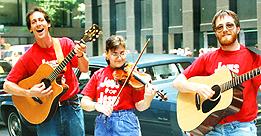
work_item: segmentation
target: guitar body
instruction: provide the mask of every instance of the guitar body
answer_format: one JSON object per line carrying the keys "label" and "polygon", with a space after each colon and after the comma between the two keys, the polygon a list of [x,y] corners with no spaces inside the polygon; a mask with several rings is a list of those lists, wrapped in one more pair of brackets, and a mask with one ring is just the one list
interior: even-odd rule
{"label": "guitar body", "polygon": [[[39,97],[42,103],[35,101],[32,97],[28,97],[12,95],[12,99],[15,105],[18,110],[27,121],[33,124],[39,124],[52,117],[56,110],[58,105],[59,99],[64,92],[63,90],[63,86],[56,83],[56,80],[55,80],[51,82],[52,90],[53,90],[52,94],[49,95],[44,97]],[[41,83],[43,79],[48,77],[53,71],[54,70],[51,65],[47,64],[41,64],[38,68],[36,72],[30,77],[27,78],[23,80],[18,83],[19,86],[25,89],[29,89],[35,85]]]}
{"label": "guitar body", "polygon": [[[227,116],[235,113],[239,111],[242,105],[243,100],[242,99],[242,91],[238,89],[230,89],[220,93],[219,97],[213,101],[207,100],[200,96],[200,109],[197,108],[196,103],[196,93],[183,93],[179,92],[177,100],[177,115],[178,123],[180,127],[183,131],[190,131],[190,133],[197,135],[203,135],[212,130],[215,125],[219,123],[220,120]],[[223,67],[218,70],[213,74],[209,76],[198,76],[187,79],[191,82],[201,83],[212,87],[216,85],[220,85],[231,80],[232,78],[232,74],[228,68]]]}

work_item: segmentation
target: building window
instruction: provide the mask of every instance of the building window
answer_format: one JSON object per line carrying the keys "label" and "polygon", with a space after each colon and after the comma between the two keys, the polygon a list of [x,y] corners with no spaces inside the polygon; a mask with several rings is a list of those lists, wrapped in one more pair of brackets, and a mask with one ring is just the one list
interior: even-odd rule
{"label": "building window", "polygon": [[253,30],[255,29],[251,30],[241,30],[244,31],[245,38],[245,42],[246,46],[255,46],[257,43],[257,30]]}
{"label": "building window", "polygon": [[201,3],[201,23],[211,23],[212,21],[212,19],[216,12],[216,0],[201,0],[200,5]]}
{"label": "building window", "polygon": [[12,26],[17,26],[21,25],[21,4],[18,4],[18,0],[0,0],[0,23],[1,25]]}
{"label": "building window", "polygon": [[141,28],[143,29],[148,28],[152,28],[152,0],[141,0]]}
{"label": "building window", "polygon": [[126,6],[125,2],[119,2],[121,3],[116,3],[116,31],[121,31],[126,30]]}
{"label": "building window", "polygon": [[255,0],[245,1],[247,0],[237,0],[237,13],[240,19],[241,20],[256,19],[257,17],[257,4],[256,6],[257,1]]}
{"label": "building window", "polygon": [[170,0],[169,3],[169,26],[182,26],[182,0]]}
{"label": "building window", "polygon": [[[147,46],[146,52],[149,53],[153,53],[153,42],[149,42]],[[149,38],[151,40],[149,41],[153,41],[153,35],[146,35],[146,42]]]}
{"label": "building window", "polygon": [[[55,1],[48,3],[48,1],[28,1],[27,4],[28,9],[26,12],[30,11],[31,10],[36,6],[43,7],[50,17],[51,18],[51,22],[54,27],[72,27],[72,20],[74,16],[76,16],[79,14],[77,10],[79,4],[84,2],[83,0],[79,0],[75,2],[71,1],[72,2],[59,1]],[[76,14],[73,16],[73,12],[78,14]]]}

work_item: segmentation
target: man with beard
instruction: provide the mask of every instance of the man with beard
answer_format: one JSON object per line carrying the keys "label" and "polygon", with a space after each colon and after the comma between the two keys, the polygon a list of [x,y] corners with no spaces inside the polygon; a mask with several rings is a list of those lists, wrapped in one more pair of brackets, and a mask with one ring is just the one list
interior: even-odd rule
{"label": "man with beard", "polygon": [[[211,88],[211,86],[195,82],[190,82],[189,78],[197,76],[209,76],[216,72],[216,70],[222,67],[226,67],[235,74],[240,75],[260,66],[261,64],[261,57],[247,49],[245,45],[238,43],[237,36],[240,31],[240,25],[238,16],[232,11],[228,10],[219,10],[213,18],[212,23],[213,32],[214,31],[220,45],[220,48],[215,51],[207,53],[203,55],[198,58],[181,74],[173,81],[173,86],[183,93],[188,93],[199,94],[201,102],[205,99],[210,99],[215,93]],[[243,104],[239,112],[225,117],[208,133],[205,135],[217,135],[244,136],[246,135],[251,136],[255,136],[257,135],[256,131],[257,129],[255,125],[255,119],[257,115],[257,100],[256,102],[257,92],[261,82],[261,75],[256,77],[242,83],[243,88]]]}
{"label": "man with beard", "polygon": [[[38,136],[85,136],[84,131],[83,112],[79,104],[80,99],[76,96],[79,90],[78,82],[72,68],[77,68],[78,67],[81,72],[87,72],[89,64],[88,59],[85,54],[86,47],[79,44],[75,44],[71,39],[65,37],[59,38],[53,38],[49,32],[51,25],[50,17],[48,15],[43,9],[39,8],[35,8],[27,14],[26,18],[28,30],[34,35],[35,42],[31,48],[22,56],[19,59],[12,69],[8,76],[4,84],[4,90],[9,93],[14,95],[26,97],[31,98],[31,97],[38,98],[44,97],[45,98],[49,97],[56,92],[54,92],[52,86],[46,87],[43,82],[35,85],[28,89],[21,88],[18,84],[19,82],[24,79],[32,76],[36,71],[40,65],[45,64],[50,64],[53,68],[57,66],[59,61],[63,60],[62,58],[68,55],[73,49],[76,54],[69,62],[63,70],[60,75],[59,82],[57,79],[57,83],[61,82],[67,84],[69,88],[64,92],[59,100],[59,106],[51,119],[37,125],[36,124],[37,132]],[[36,114],[31,116],[37,116]]]}

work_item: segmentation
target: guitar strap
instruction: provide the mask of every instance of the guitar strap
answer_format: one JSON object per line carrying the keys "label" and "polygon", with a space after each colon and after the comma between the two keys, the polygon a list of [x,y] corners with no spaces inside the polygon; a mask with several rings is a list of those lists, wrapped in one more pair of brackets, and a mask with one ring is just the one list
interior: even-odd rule
{"label": "guitar strap", "polygon": [[[60,43],[58,38],[52,38],[54,46],[54,48],[56,56],[58,63],[59,65],[64,59],[64,57]],[[64,71],[66,71],[66,67],[65,66]]]}
{"label": "guitar strap", "polygon": [[60,43],[58,38],[52,38],[54,46],[54,48],[57,60],[59,64],[61,63],[64,58],[61,47]]}

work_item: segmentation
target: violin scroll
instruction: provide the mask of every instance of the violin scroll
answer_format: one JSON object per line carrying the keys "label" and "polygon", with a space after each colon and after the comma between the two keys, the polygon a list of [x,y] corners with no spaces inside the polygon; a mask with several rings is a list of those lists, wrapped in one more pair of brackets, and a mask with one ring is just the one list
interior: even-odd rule
{"label": "violin scroll", "polygon": [[156,91],[156,98],[159,98],[160,96],[160,101],[167,101],[168,99],[166,93],[163,93],[163,90],[159,91],[160,90]]}

